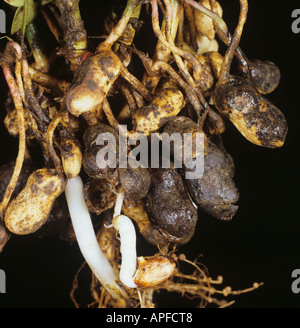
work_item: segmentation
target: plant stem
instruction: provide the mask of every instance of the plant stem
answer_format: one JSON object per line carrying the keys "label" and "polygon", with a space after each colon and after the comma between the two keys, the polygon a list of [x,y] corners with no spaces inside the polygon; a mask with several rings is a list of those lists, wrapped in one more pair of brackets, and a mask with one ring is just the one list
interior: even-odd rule
{"label": "plant stem", "polygon": [[40,45],[40,41],[38,36],[38,32],[34,23],[29,23],[31,24],[27,25],[25,34],[31,49],[33,55],[35,60],[35,68],[39,69],[40,70],[47,70],[48,66],[48,60],[42,49]]}
{"label": "plant stem", "polygon": [[104,42],[101,43],[98,47],[98,51],[104,46],[111,47],[119,38],[123,33],[130,19],[134,13],[135,10],[138,5],[139,0],[128,0],[124,11],[121,18],[120,19],[109,35]]}
{"label": "plant stem", "polygon": [[60,22],[62,26],[63,34],[63,40],[62,53],[65,58],[70,61],[71,65],[71,69],[75,71],[80,64],[82,55],[85,53],[87,46],[87,34],[84,28],[84,23],[81,17],[79,5],[79,0],[56,0],[56,4],[60,12],[61,16]]}

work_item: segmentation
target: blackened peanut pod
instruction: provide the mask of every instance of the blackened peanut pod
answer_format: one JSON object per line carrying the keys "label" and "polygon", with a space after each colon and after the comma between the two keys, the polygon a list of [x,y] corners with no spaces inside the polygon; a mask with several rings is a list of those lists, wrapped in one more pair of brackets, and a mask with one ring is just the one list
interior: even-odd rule
{"label": "blackened peanut pod", "polygon": [[87,148],[97,143],[97,139],[99,135],[108,133],[112,135],[118,140],[118,132],[114,128],[109,125],[102,123],[98,123],[98,124],[91,126],[90,126],[84,131],[83,140],[84,146]]}
{"label": "blackened peanut pod", "polygon": [[135,114],[136,131],[143,133],[148,136],[152,132],[156,131],[167,123],[171,119],[175,117],[181,110],[185,106],[185,102],[184,97],[181,91],[177,89],[173,88],[164,88],[158,92],[153,100],[150,105],[138,109]]}
{"label": "blackened peanut pod", "polygon": [[69,89],[66,94],[65,100],[68,111],[75,116],[79,116],[83,113],[91,111],[101,104],[118,76],[120,72],[121,62],[115,53],[109,49],[102,49],[100,52],[88,58],[81,64],[73,81]]}
{"label": "blackened peanut pod", "polygon": [[256,90],[255,86],[251,80],[246,78],[230,74],[231,65],[240,41],[244,25],[247,19],[248,5],[248,1],[241,1],[239,21],[225,54],[219,79],[214,90],[214,102],[216,107],[220,113],[225,115],[236,127],[245,138],[256,145],[271,148],[282,147],[285,141],[288,129],[286,120],[282,112],[273,104]]}
{"label": "blackened peanut pod", "polygon": [[[199,134],[203,133],[196,123],[193,120],[186,116],[178,116],[168,122],[164,128],[163,132],[168,134],[169,136],[177,134],[180,134],[182,138],[182,143],[174,145],[174,141],[170,141],[172,146],[170,149],[172,156],[177,159],[184,159],[185,145],[184,141],[189,142],[192,146],[192,151],[191,158],[195,158],[201,152],[203,148],[203,144],[200,138]],[[197,137],[199,142],[201,142],[200,147],[196,148]]]}
{"label": "blackened peanut pod", "polygon": [[236,76],[230,76],[226,81],[217,84],[214,94],[215,104],[218,110],[228,118],[245,138],[256,145],[271,148],[282,147],[286,138],[288,127],[285,117],[279,108],[278,108],[256,90],[251,82],[242,77]]}
{"label": "blackened peanut pod", "polygon": [[[225,220],[230,220],[234,216],[238,209],[237,203],[239,199],[239,192],[232,178],[233,174],[232,169],[232,163],[228,160],[228,156],[221,151],[215,144],[208,140],[206,145],[204,161],[204,172],[202,177],[198,179],[185,179],[185,183],[187,186],[191,197],[196,204],[204,211],[218,219]],[[188,170],[185,166],[183,171],[185,174]]]}
{"label": "blackened peanut pod", "polygon": [[[107,177],[114,173],[116,168],[118,166],[119,138],[118,134],[116,130],[110,126],[105,124],[100,123],[86,129],[83,136],[83,140],[85,148],[83,156],[83,167],[88,176],[92,178],[98,179],[102,178]],[[103,156],[98,156],[99,153],[103,148],[105,152],[104,146],[109,152],[112,158],[105,158],[105,153]],[[99,141],[102,138],[101,145]],[[107,138],[107,142],[105,141]]]}
{"label": "blackened peanut pod", "polygon": [[113,208],[115,204],[117,196],[117,191],[114,184],[109,181],[105,179],[89,179],[84,185],[84,195],[85,201],[89,211],[98,215],[109,209]]}
{"label": "blackened peanut pod", "polygon": [[54,203],[58,196],[64,191],[65,185],[65,179],[60,175],[58,175],[54,169],[43,168],[35,171],[30,175],[24,188],[18,195],[17,197],[10,202],[5,214],[4,221],[7,228],[14,234],[23,235],[33,233],[39,229],[47,220],[51,212]]}
{"label": "blackened peanut pod", "polygon": [[144,198],[147,194],[149,190],[151,182],[151,177],[149,172],[147,168],[137,167],[139,168],[133,168],[128,167],[128,168],[118,168],[120,181],[123,188],[124,192],[126,198],[134,200],[138,200]]}
{"label": "blackened peanut pod", "polygon": [[194,206],[187,193],[181,176],[175,168],[165,169],[161,168],[151,170],[152,183],[148,195],[147,195],[145,207],[151,222],[156,229],[160,231],[169,242],[184,244],[190,240],[194,234],[198,218],[197,210]]}
{"label": "blackened peanut pod", "polygon": [[153,245],[162,247],[167,245],[168,241],[153,225],[150,221],[147,213],[145,209],[145,202],[143,198],[137,201],[129,200],[125,198],[123,204],[122,208],[122,212],[127,216],[133,220],[134,220],[137,225],[139,231],[146,241]]}
{"label": "blackened peanut pod", "polygon": [[275,63],[267,60],[253,59],[255,60],[248,61],[248,65],[250,72],[252,80],[255,86],[259,93],[264,94],[268,94],[272,92],[276,89],[279,84],[281,78],[281,74],[279,69]]}

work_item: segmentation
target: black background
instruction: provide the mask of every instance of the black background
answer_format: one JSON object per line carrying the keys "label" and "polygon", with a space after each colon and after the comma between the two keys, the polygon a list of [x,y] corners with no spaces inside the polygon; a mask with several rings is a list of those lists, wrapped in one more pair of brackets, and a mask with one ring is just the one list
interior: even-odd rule
{"label": "black background", "polygon": [[[300,307],[300,294],[293,294],[291,287],[292,280],[291,274],[294,269],[300,269],[299,243],[300,219],[298,214],[299,200],[299,166],[298,127],[300,107],[299,103],[300,87],[300,34],[294,34],[291,29],[293,19],[290,13],[300,5],[298,1],[275,2],[270,0],[249,0],[249,9],[248,18],[240,45],[249,58],[256,58],[272,60],[279,66],[282,76],[280,86],[268,98],[280,108],[286,116],[289,126],[289,132],[284,147],[280,149],[267,149],[252,145],[247,141],[229,124],[224,137],[226,147],[235,160],[236,168],[235,180],[241,194],[239,211],[231,222],[218,221],[205,214],[200,215],[196,233],[190,243],[180,249],[192,260],[201,254],[200,262],[207,267],[212,277],[223,276],[224,286],[229,285],[234,289],[242,289],[251,286],[253,282],[264,282],[264,286],[253,292],[235,297],[236,303],[231,307],[242,308],[273,308]],[[0,307],[41,307],[45,308],[58,307],[73,307],[69,294],[74,277],[83,260],[76,244],[71,246],[56,238],[48,238],[41,240],[33,236],[13,237],[9,241],[0,256],[0,268],[6,271],[7,294],[0,294]],[[123,1],[93,1],[81,0],[81,12],[89,35],[102,35],[103,20],[111,4],[120,5]],[[0,130],[0,164],[4,163],[15,158],[17,154],[17,141],[8,136],[2,123]],[[238,20],[238,0],[221,1],[224,12],[224,18],[232,32]],[[197,303],[161,293],[159,297],[159,307],[190,307]],[[80,277],[80,291],[76,294],[83,307],[89,302],[89,270],[84,270]],[[5,113],[3,105],[7,89],[1,72],[1,105],[0,109],[1,123]],[[147,36],[148,30],[142,28],[140,40],[151,46],[152,36]],[[139,249],[140,256],[153,253],[152,247],[143,244],[144,249]],[[10,26],[11,17],[7,14],[7,30]],[[6,43],[1,40],[1,47]]]}

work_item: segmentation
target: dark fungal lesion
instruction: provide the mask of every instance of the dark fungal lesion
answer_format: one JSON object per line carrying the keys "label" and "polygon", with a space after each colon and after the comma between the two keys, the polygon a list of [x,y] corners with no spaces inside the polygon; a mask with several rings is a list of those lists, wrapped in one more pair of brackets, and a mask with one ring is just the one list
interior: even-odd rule
{"label": "dark fungal lesion", "polygon": [[192,237],[195,231],[198,218],[198,214],[196,209],[185,191],[184,183],[180,174],[175,167],[168,169],[161,168],[159,169],[151,169],[151,185],[146,200],[145,207],[151,222],[163,235],[170,242],[182,244],[187,243]]}

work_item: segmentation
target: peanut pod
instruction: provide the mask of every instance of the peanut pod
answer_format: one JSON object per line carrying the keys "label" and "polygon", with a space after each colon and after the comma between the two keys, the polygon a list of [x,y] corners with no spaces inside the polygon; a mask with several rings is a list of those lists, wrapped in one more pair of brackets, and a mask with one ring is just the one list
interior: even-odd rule
{"label": "peanut pod", "polygon": [[139,168],[133,168],[128,167],[128,168],[118,168],[120,181],[125,193],[125,197],[136,201],[145,197],[149,190],[151,182],[151,177],[149,172],[147,168],[137,167]]}
{"label": "peanut pod", "polygon": [[214,98],[217,109],[229,119],[246,139],[256,145],[271,148],[282,147],[286,138],[288,127],[285,117],[279,109],[255,89],[252,83],[244,78],[236,76],[231,76],[225,81],[217,85]]}
{"label": "peanut pod", "polygon": [[146,288],[153,287],[157,285],[170,278],[175,273],[176,267],[176,262],[171,258],[164,256],[158,256],[146,257],[142,257],[138,257],[138,268],[136,272],[134,277],[134,281],[138,288]]}
{"label": "peanut pod", "polygon": [[[238,209],[237,202],[239,198],[239,192],[233,180],[233,170],[232,163],[228,155],[224,153],[213,143],[208,138],[206,146],[204,161],[204,173],[202,177],[198,179],[186,179],[185,183],[188,188],[191,197],[196,204],[204,211],[218,219],[229,220],[234,216]],[[184,168],[184,171],[189,169]]]}
{"label": "peanut pod", "polygon": [[14,234],[23,235],[33,233],[39,229],[47,220],[51,212],[54,202],[60,194],[64,191],[65,181],[62,176],[58,175],[54,169],[43,168],[35,171],[30,175],[24,188],[15,199],[10,202],[5,214],[4,221],[7,228]]}
{"label": "peanut pod", "polygon": [[109,49],[102,49],[100,52],[88,58],[81,64],[71,85],[68,91],[67,91],[65,100],[68,111],[75,116],[79,116],[83,113],[94,110],[97,106],[101,105],[108,92],[119,75],[121,67],[121,62],[115,53]]}
{"label": "peanut pod", "polygon": [[156,131],[167,123],[171,119],[175,117],[181,110],[185,106],[185,102],[183,94],[178,89],[172,88],[164,88],[156,94],[153,100],[150,105],[140,108],[135,114],[136,127],[136,131],[143,133],[148,136],[152,132]]}
{"label": "peanut pod", "polygon": [[185,190],[182,178],[175,168],[164,169],[154,169],[151,171],[152,183],[147,197],[145,206],[151,222],[157,230],[159,230],[165,238],[171,242],[183,244],[188,242],[194,234],[198,218],[198,213]]}

